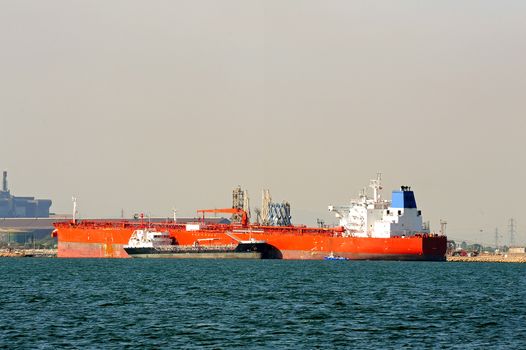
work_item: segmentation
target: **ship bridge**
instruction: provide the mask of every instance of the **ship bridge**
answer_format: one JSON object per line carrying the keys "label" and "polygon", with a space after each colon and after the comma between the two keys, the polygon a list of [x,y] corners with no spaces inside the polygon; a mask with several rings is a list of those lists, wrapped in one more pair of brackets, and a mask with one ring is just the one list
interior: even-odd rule
{"label": "ship bridge", "polygon": [[381,177],[379,173],[377,179],[371,180],[370,186],[373,190],[373,197],[371,198],[366,194],[365,189],[361,192],[359,200],[353,200],[349,206],[329,206],[329,211],[333,211],[340,220],[340,225],[345,228],[347,235],[359,237],[388,238],[394,236],[411,236],[417,233],[427,233],[428,229],[423,226],[421,213],[417,207],[414,193],[409,186],[401,186],[400,190],[396,190],[392,191],[391,201],[381,200]]}

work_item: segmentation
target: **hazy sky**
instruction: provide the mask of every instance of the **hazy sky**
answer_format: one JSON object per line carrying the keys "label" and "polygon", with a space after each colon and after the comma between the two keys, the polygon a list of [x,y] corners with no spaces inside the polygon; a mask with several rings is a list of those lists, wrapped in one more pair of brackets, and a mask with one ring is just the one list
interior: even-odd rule
{"label": "hazy sky", "polygon": [[127,216],[140,211],[167,216],[175,204],[181,215],[193,215],[196,209],[231,206],[231,189],[238,184],[248,189],[253,205],[260,205],[262,188],[270,188],[274,200],[291,202],[294,222],[314,225],[317,217],[330,218],[328,204],[346,204],[380,170],[384,175],[384,195],[401,185],[412,185],[422,213],[436,231],[441,218],[448,220],[448,236],[493,243],[495,227],[499,227],[507,243],[507,219],[515,217],[521,241],[526,241],[526,119],[526,1],[370,1],[193,1],[44,1],[0,0],[0,168],[9,170],[12,193],[53,199],[52,211],[62,213],[71,211],[71,195],[77,195],[82,216],[119,217],[122,208]]}

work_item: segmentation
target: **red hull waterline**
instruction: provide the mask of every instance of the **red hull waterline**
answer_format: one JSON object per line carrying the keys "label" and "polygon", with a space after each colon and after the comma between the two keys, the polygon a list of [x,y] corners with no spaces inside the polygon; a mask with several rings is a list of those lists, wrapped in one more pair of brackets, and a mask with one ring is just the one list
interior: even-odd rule
{"label": "red hull waterline", "polygon": [[[239,240],[263,240],[275,248],[274,259],[320,260],[331,253],[354,260],[380,260],[445,261],[447,237],[430,234],[407,237],[376,238],[360,237],[344,237],[341,228],[331,228],[325,229],[301,227],[267,227],[255,225],[244,227],[233,225],[204,225],[199,230],[187,231],[186,225],[172,224],[152,224],[155,229],[161,231],[168,231],[179,245],[190,245],[199,240],[207,242],[206,244],[232,244]],[[58,257],[69,258],[129,258],[123,247],[127,244],[133,231],[142,227],[139,223],[124,222],[120,223],[111,222],[105,223],[84,222],[75,224],[68,222],[55,223],[54,235],[58,238]]]}

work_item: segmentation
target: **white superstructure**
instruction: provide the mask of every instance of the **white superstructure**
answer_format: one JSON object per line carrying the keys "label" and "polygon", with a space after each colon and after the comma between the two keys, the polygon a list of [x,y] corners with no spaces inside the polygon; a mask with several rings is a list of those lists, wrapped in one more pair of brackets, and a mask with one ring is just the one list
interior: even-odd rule
{"label": "white superstructure", "polygon": [[352,200],[350,205],[342,206],[329,206],[329,211],[334,212],[336,216],[340,221],[340,226],[344,227],[346,236],[364,237],[387,238],[394,236],[411,236],[415,234],[429,233],[429,228],[424,225],[422,220],[421,211],[417,209],[414,193],[410,187],[402,186],[400,190],[392,192],[392,201],[381,199],[381,174],[377,174],[377,178],[370,181],[370,186],[373,191],[373,198],[368,196],[365,189],[362,190],[357,200]]}
{"label": "white superstructure", "polygon": [[128,243],[129,244],[123,248],[150,248],[171,245],[172,243],[172,238],[170,237],[168,232],[161,232],[149,229],[140,229],[133,232]]}

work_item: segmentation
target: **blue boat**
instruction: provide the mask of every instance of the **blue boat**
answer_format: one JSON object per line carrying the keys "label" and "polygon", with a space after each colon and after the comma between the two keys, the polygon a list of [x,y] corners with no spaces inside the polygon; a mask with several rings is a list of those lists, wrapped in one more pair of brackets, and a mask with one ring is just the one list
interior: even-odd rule
{"label": "blue boat", "polygon": [[329,255],[324,257],[324,260],[348,260],[350,259],[342,256],[335,256],[331,251],[331,254]]}

